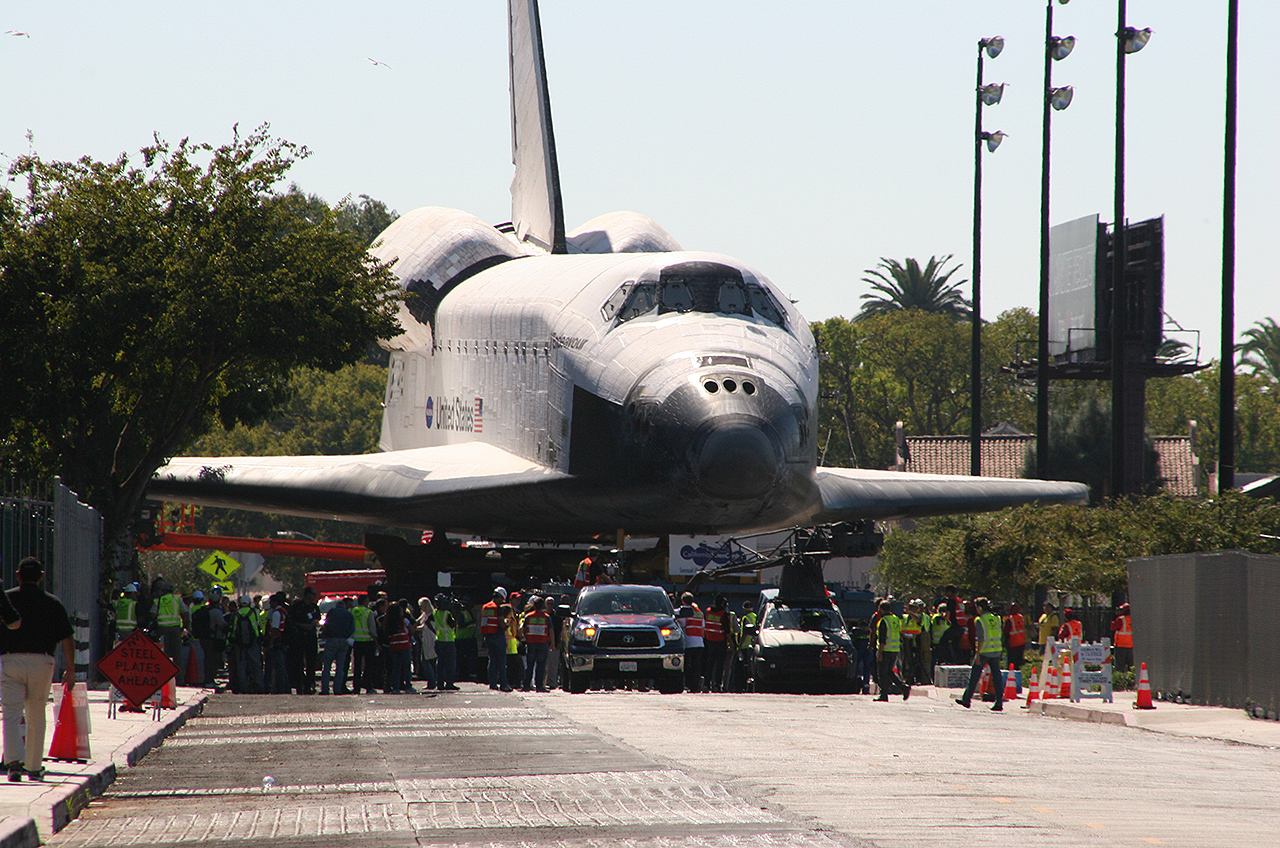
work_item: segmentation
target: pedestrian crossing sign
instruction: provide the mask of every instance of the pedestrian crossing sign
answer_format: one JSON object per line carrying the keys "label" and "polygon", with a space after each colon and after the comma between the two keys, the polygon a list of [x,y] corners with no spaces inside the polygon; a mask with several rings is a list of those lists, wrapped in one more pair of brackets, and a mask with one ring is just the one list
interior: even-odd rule
{"label": "pedestrian crossing sign", "polygon": [[225,581],[236,571],[241,567],[241,563],[223,552],[214,550],[198,567],[208,573],[217,581]]}
{"label": "pedestrian crossing sign", "polygon": [[232,581],[213,581],[212,587],[220,588],[225,595],[230,596],[235,594],[235,588]]}

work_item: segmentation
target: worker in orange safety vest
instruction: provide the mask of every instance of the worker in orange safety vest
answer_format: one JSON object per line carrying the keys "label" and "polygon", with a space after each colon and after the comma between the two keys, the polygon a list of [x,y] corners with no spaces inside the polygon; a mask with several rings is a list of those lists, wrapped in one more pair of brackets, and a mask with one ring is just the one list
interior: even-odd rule
{"label": "worker in orange safety vest", "polygon": [[729,616],[726,595],[718,594],[704,616],[704,666],[707,691],[720,692],[724,691],[725,666],[728,654],[728,632]]}
{"label": "worker in orange safety vest", "polygon": [[681,595],[681,605],[678,615],[680,625],[685,635],[685,651],[684,655],[686,688],[691,692],[702,692],[702,672],[704,648],[704,620],[703,613],[694,601],[694,596],[689,591]]}
{"label": "worker in orange safety vest", "polygon": [[1083,640],[1082,625],[1078,618],[1078,614],[1072,608],[1065,608],[1063,611],[1064,621],[1057,634],[1057,640],[1060,642],[1068,642],[1074,637]]}
{"label": "worker in orange safety vest", "polygon": [[589,547],[587,556],[580,561],[574,580],[574,590],[579,589],[591,584],[592,580],[591,573],[591,567],[599,557],[599,546],[593,545]]}
{"label": "worker in orange safety vest", "polygon": [[1133,635],[1132,622],[1129,603],[1123,603],[1118,609],[1118,614],[1111,624],[1111,628],[1113,635],[1113,671],[1127,671],[1133,667]]}
{"label": "worker in orange safety vest", "polygon": [[494,589],[492,599],[481,608],[480,632],[488,654],[488,681],[491,689],[506,691],[512,691],[508,682],[506,656],[507,650],[506,619],[501,610],[501,606],[505,605],[507,600],[507,590],[503,587],[499,586]]}
{"label": "worker in orange safety vest", "polygon": [[1011,602],[1008,615],[1004,617],[1003,626],[1004,638],[1009,662],[1013,664],[1015,669],[1021,669],[1023,662],[1027,638],[1026,633],[1026,620],[1019,604]]}

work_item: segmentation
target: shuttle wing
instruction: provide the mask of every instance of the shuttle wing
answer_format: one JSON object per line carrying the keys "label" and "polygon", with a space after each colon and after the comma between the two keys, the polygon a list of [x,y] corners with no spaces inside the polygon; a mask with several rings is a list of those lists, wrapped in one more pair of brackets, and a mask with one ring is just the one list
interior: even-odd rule
{"label": "shuttle wing", "polygon": [[490,519],[495,515],[517,515],[527,510],[531,492],[568,476],[479,441],[456,444],[349,456],[177,457],[159,470],[148,487],[149,497],[206,505],[404,526],[448,526],[466,528],[476,519]]}
{"label": "shuttle wing", "polygon": [[819,467],[816,474],[821,500],[821,509],[810,521],[815,524],[831,523],[848,520],[920,518],[946,514],[989,511],[1036,502],[1044,504],[1085,504],[1088,499],[1088,487],[1079,483],[1035,480],[939,475],[860,469]]}

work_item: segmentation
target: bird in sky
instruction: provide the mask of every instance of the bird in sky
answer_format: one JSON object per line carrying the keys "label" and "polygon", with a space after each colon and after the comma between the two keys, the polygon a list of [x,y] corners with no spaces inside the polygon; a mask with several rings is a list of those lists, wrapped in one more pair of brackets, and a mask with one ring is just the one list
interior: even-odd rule
{"label": "bird in sky", "polygon": [[366,56],[365,58],[375,66],[379,65],[390,68],[390,66],[383,62],[378,61],[370,57]]}
{"label": "bird in sky", "polygon": [[30,38],[30,34],[24,31],[12,30],[8,30],[5,34],[17,37],[25,37]]}

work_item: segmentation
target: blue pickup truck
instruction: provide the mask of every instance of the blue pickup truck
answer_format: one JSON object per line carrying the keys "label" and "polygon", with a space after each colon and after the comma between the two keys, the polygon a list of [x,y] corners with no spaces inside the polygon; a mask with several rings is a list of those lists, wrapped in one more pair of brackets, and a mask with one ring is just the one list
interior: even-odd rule
{"label": "blue pickup truck", "polygon": [[662,693],[677,693],[683,690],[683,635],[668,597],[661,587],[638,585],[606,585],[583,587],[572,606],[560,608],[565,617],[561,661],[561,685],[564,690],[573,693],[584,693],[593,682],[611,680],[622,684],[633,683],[644,686],[652,682]]}

